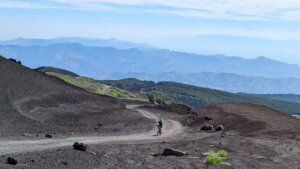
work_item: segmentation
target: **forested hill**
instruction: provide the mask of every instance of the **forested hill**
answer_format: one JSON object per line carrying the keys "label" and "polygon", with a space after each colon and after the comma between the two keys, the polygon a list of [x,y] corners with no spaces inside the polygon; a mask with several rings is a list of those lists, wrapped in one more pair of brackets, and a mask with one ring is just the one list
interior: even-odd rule
{"label": "forested hill", "polygon": [[114,80],[102,81],[100,82],[117,87],[123,89],[134,92],[160,93],[160,94],[165,96],[165,98],[170,98],[176,102],[182,103],[191,106],[195,108],[207,105],[215,104],[219,103],[242,102],[253,103],[262,105],[279,110],[286,113],[293,114],[299,114],[300,104],[291,102],[269,99],[249,95],[241,94],[236,94],[228,92],[206,88],[183,84],[179,83],[169,82],[160,82],[156,83],[152,81],[143,81],[136,79],[129,79],[119,80],[113,81]]}

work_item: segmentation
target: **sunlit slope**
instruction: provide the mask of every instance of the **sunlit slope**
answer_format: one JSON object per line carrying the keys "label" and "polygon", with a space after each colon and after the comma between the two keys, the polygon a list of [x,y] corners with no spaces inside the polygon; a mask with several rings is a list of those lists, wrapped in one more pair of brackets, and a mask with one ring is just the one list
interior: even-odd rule
{"label": "sunlit slope", "polygon": [[80,87],[90,92],[98,94],[106,95],[121,99],[140,100],[147,100],[146,97],[140,94],[136,94],[131,92],[107,85],[87,77],[77,76],[79,77],[74,77],[57,73],[51,72],[46,72],[47,76],[48,75],[54,76],[63,80],[68,83],[69,83],[78,87]]}

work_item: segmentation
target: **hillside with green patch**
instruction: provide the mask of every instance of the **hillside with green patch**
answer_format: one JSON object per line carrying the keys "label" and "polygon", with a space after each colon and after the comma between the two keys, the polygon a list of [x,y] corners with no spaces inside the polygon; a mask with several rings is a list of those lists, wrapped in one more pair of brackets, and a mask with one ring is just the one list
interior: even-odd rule
{"label": "hillside with green patch", "polygon": [[262,98],[277,100],[285,101],[290,102],[300,103],[300,95],[292,94],[249,94],[241,93],[245,95],[249,95]]}
{"label": "hillside with green patch", "polygon": [[107,85],[100,82],[87,77],[83,77],[81,76],[75,77],[52,72],[46,72],[47,75],[53,76],[63,80],[66,82],[78,87],[82,88],[90,92],[98,94],[106,95],[117,98],[121,99],[140,100],[147,100],[147,97],[140,94],[136,94],[131,92]]}
{"label": "hillside with green patch", "polygon": [[300,104],[291,102],[269,99],[249,95],[241,94],[236,94],[212,89],[193,86],[179,83],[169,82],[160,82],[156,83],[151,81],[143,81],[135,79],[123,79],[125,80],[107,81],[100,81],[103,83],[120,88],[126,90],[134,92],[151,93],[159,93],[165,97],[173,101],[178,103],[182,103],[196,108],[201,106],[214,104],[221,103],[242,103],[240,102],[253,103],[263,105],[286,113],[293,114],[299,114],[300,110]]}

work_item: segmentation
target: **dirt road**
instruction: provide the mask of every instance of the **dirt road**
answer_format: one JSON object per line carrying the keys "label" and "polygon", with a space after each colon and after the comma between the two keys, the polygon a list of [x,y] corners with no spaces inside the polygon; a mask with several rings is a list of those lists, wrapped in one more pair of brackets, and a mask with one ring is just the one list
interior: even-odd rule
{"label": "dirt road", "polygon": [[[182,132],[184,128],[180,122],[169,119],[162,119],[164,123],[163,131],[163,135],[159,137],[153,136],[156,132],[157,128],[154,128],[150,131],[143,133],[134,134],[119,136],[114,136],[92,137],[76,137],[62,138],[58,138],[39,140],[8,140],[0,141],[0,155],[20,153],[36,151],[40,151],[44,150],[57,148],[62,147],[71,146],[75,142],[82,142],[86,144],[92,144],[113,143],[117,143],[129,141],[148,141],[167,138],[168,137],[174,136]],[[127,108],[129,109],[136,110],[141,113],[145,117],[157,121],[159,118],[152,112],[140,109],[138,105],[128,105]]]}

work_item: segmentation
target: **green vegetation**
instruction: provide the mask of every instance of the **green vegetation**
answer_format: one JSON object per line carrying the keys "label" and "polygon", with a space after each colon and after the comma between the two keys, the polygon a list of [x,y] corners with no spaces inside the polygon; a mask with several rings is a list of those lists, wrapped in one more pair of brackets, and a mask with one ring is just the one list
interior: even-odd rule
{"label": "green vegetation", "polygon": [[86,77],[80,77],[82,76],[74,77],[70,76],[52,72],[46,72],[47,75],[50,75],[61,79],[68,83],[72,84],[73,85],[84,89],[90,92],[98,94],[107,95],[113,97],[115,97],[121,99],[141,100],[146,100],[148,99],[144,96],[140,94],[135,94],[131,92],[125,91],[127,90],[117,89],[119,88],[109,86],[97,81]]}
{"label": "green vegetation", "polygon": [[[257,97],[269,99],[278,100],[290,102],[300,103],[300,95],[292,94],[244,94],[246,95],[256,96]],[[243,94],[245,93],[241,93]]]}
{"label": "green vegetation", "polygon": [[240,103],[242,102],[247,103],[251,103],[263,105],[286,113],[293,114],[299,114],[300,110],[300,104],[298,103],[263,98],[251,95],[242,94],[238,94],[211,89],[193,86],[179,83],[171,82],[160,82],[156,83],[151,81],[143,81],[135,79],[123,79],[125,80],[109,81],[101,81],[102,83],[120,88],[126,90],[133,92],[148,93],[148,94],[159,93],[161,99],[166,103],[171,102],[178,103],[182,103],[190,106],[195,108],[207,105],[222,103]]}
{"label": "green vegetation", "polygon": [[156,91],[154,91],[152,92],[146,93],[147,97],[148,95],[148,99],[151,103],[155,103],[161,105],[163,105],[175,103],[177,102],[175,101],[171,98],[165,95],[164,93]]}
{"label": "green vegetation", "polygon": [[226,165],[231,165],[228,163],[224,161],[226,160],[228,156],[228,152],[224,150],[219,150],[221,151],[216,152],[212,150],[209,151],[203,154],[205,156],[204,163],[207,165],[217,165],[221,164]]}

